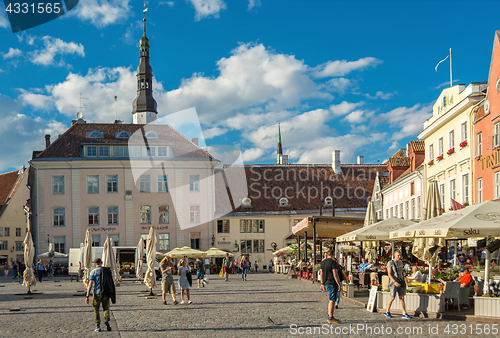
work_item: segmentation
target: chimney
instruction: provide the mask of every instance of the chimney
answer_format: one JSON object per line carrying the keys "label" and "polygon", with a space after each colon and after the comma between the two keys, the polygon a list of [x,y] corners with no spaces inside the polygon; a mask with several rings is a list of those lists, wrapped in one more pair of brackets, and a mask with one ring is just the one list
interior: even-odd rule
{"label": "chimney", "polygon": [[191,142],[192,141],[196,146],[198,146],[199,138],[192,138]]}
{"label": "chimney", "polygon": [[335,174],[341,174],[341,165],[340,154],[340,150],[334,150],[332,153],[332,168]]}
{"label": "chimney", "polygon": [[46,148],[50,145],[50,134],[46,134],[45,136]]}
{"label": "chimney", "polygon": [[282,163],[280,163],[286,165],[290,164],[288,162],[288,155],[282,155]]}
{"label": "chimney", "polygon": [[357,159],[357,164],[359,165],[363,165],[364,163],[364,156],[358,156]]}

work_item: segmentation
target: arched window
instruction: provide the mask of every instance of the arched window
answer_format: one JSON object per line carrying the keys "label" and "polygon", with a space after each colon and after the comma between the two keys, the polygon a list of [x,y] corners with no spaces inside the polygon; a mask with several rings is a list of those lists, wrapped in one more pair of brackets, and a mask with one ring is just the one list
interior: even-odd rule
{"label": "arched window", "polygon": [[118,138],[126,139],[130,138],[131,134],[127,131],[123,130],[119,132],[117,132],[115,133],[115,137]]}
{"label": "arched window", "polygon": [[87,132],[87,138],[103,138],[104,136],[103,137],[103,132],[97,131],[99,130],[93,130],[95,131]]}
{"label": "arched window", "polygon": [[145,134],[146,138],[150,139],[151,138],[158,138],[158,134],[154,131],[149,131]]}

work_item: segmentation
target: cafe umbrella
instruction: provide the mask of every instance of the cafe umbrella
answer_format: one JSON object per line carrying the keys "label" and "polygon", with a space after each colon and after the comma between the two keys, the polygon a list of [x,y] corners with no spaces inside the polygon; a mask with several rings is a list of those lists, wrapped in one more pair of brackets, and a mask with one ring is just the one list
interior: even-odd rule
{"label": "cafe umbrella", "polygon": [[111,237],[107,237],[103,248],[103,266],[109,268],[111,270],[115,283],[117,282],[121,282],[121,277],[119,274],[117,266],[116,259],[113,249],[113,245]]}
{"label": "cafe umbrella", "polygon": [[145,243],[144,242],[144,238],[142,237],[140,237],[139,242],[137,246],[138,248],[139,256],[136,268],[136,276],[139,281],[143,278],[142,270],[143,268],[143,260]]}
{"label": "cafe umbrella", "polygon": [[30,288],[36,285],[36,280],[34,274],[33,268],[34,248],[31,232],[28,232],[23,243],[24,245],[24,260],[26,268],[23,274],[23,285],[28,287],[28,294],[32,294]]}
{"label": "cafe umbrella", "polygon": [[92,263],[92,241],[90,231],[90,229],[87,229],[85,238],[84,249],[84,256],[83,261],[84,265],[83,282],[85,288],[89,287],[88,286],[90,276],[90,272]]}
{"label": "cafe umbrella", "polygon": [[144,282],[147,287],[150,288],[150,296],[154,296],[152,290],[156,285],[155,262],[157,249],[156,248],[157,245],[156,234],[154,226],[151,226],[146,244],[147,270],[144,278]]}

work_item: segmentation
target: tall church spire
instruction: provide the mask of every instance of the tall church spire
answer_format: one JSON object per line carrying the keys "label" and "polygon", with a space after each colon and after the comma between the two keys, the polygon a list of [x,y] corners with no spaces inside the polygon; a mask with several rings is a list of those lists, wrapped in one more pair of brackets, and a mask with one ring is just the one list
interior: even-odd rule
{"label": "tall church spire", "polygon": [[[137,96],[133,103],[133,124],[147,124],[156,121],[157,117],[157,104],[153,96],[152,77],[153,79],[152,68],[149,62],[149,51],[150,47],[149,40],[146,35],[146,19],[144,16],[144,32],[139,44],[140,54],[140,63],[137,69]],[[147,7],[144,11],[144,15],[147,11]]]}
{"label": "tall church spire", "polygon": [[277,154],[277,160],[276,164],[282,164],[283,161],[282,160],[283,155],[282,150],[281,138],[280,127],[280,123],[279,125],[279,133],[278,137]]}

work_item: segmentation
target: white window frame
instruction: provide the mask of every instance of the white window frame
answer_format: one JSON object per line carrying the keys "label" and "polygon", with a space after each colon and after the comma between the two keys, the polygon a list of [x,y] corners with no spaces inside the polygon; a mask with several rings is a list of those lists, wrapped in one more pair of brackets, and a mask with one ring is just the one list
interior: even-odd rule
{"label": "white window frame", "polygon": [[449,130],[448,137],[449,145],[448,149],[451,150],[449,149],[455,148],[455,139],[454,130],[453,128],[450,132]]}
{"label": "white window frame", "polygon": [[[53,176],[52,177],[52,194],[55,195],[65,194],[65,179],[64,175],[55,175]],[[56,182],[55,179],[59,179],[62,178],[62,182]]]}
{"label": "white window frame", "polygon": [[439,185],[439,191],[441,200],[442,208],[445,208],[445,185],[444,183]]}
{"label": "white window frame", "polygon": [[477,179],[477,203],[482,203],[483,201],[483,181],[482,177]]}
{"label": "white window frame", "polygon": [[139,182],[139,192],[144,193],[150,193],[151,191],[151,180],[150,175],[144,175],[140,177]]}
{"label": "white window frame", "polygon": [[[54,251],[61,253],[66,253],[66,236],[53,236],[52,240],[53,238]],[[61,249],[61,245],[62,243],[62,247]],[[60,240],[61,238],[62,240],[62,241]]]}
{"label": "white window frame", "polygon": [[450,179],[449,184],[450,191],[449,195],[450,199],[450,205],[452,199],[456,201],[456,179],[454,178],[452,179]]}
{"label": "white window frame", "polygon": [[168,150],[167,146],[158,146],[157,149],[157,156],[162,157],[167,157],[168,155]]}
{"label": "white window frame", "polygon": [[482,156],[482,132],[480,132],[476,134],[476,156]]}
{"label": "white window frame", "polygon": [[[106,189],[107,193],[118,193],[118,175],[106,175]],[[116,178],[116,181],[111,179],[112,178]],[[111,187],[111,191],[110,189]]]}
{"label": "white window frame", "polygon": [[[200,175],[189,175],[189,191],[192,192],[200,192]],[[198,179],[193,179],[196,178]]]}
{"label": "white window frame", "polygon": [[493,182],[493,186],[494,198],[495,200],[500,198],[500,172],[498,171],[492,174],[494,179]]}
{"label": "white window frame", "polygon": [[[157,209],[158,211],[158,224],[169,224],[169,206],[167,205],[159,205]],[[159,209],[163,207],[166,207],[166,211],[162,211]]]}
{"label": "white window frame", "polygon": [[[57,207],[53,207],[52,210],[52,226],[57,227],[61,227],[66,225],[65,218],[65,207],[61,207],[59,206]],[[61,213],[57,213],[56,215],[56,210],[62,210],[62,215]],[[59,225],[55,225],[56,216],[57,216],[58,224]],[[61,218],[62,218],[63,225],[60,224]]]}
{"label": "white window frame", "polygon": [[[107,225],[118,225],[119,223],[119,207],[114,205],[110,206],[107,206],[106,209],[106,219]],[[110,220],[110,215],[111,217],[111,223]],[[112,208],[116,208],[117,209],[112,209]]]}
{"label": "white window frame", "polygon": [[467,121],[466,121],[462,123],[460,129],[461,127],[461,142],[466,141],[468,141],[468,125]]}
{"label": "white window frame", "polygon": [[120,246],[120,234],[109,234],[108,236],[113,242],[113,246],[115,247]]}
{"label": "white window frame", "polygon": [[[202,239],[201,232],[191,232],[190,235],[190,247],[193,249],[201,250],[202,244]],[[198,240],[198,245],[197,247],[193,247],[193,240]],[[192,236],[196,234],[198,234],[198,237],[194,237]]]}
{"label": "white window frame", "polygon": [[[101,235],[99,234],[95,234],[94,236],[93,234],[91,238],[92,242],[92,247],[100,247],[101,245]],[[96,238],[98,238],[98,241],[95,241]]]}
{"label": "white window frame", "polygon": [[189,217],[190,223],[200,223],[200,209],[201,209],[200,205],[190,205],[189,210]]}
{"label": "white window frame", "polygon": [[110,155],[110,151],[109,146],[105,145],[101,146],[99,146],[99,157],[109,157]]}
{"label": "white window frame", "polygon": [[141,205],[139,208],[139,220],[140,224],[151,224],[151,206],[149,205]]}
{"label": "white window frame", "polygon": [[470,189],[469,180],[469,174],[467,173],[462,175],[462,204],[469,203],[469,187]]}
{"label": "white window frame", "polygon": [[[98,194],[99,192],[99,184],[100,178],[99,180],[99,175],[87,175],[87,193],[90,194]],[[92,179],[96,178],[97,176],[97,181],[90,181],[91,177]],[[91,183],[91,187],[90,185]]]}
{"label": "white window frame", "polygon": [[98,150],[96,145],[87,145],[86,148],[86,153],[87,157],[97,157],[98,153]]}
{"label": "white window frame", "polygon": [[[87,208],[87,222],[88,226],[99,226],[100,224],[100,208],[97,206],[91,206]],[[92,216],[92,221],[91,219]]]}
{"label": "white window frame", "polygon": [[117,157],[128,157],[129,155],[128,146],[114,146],[114,156]]}
{"label": "white window frame", "polygon": [[439,152],[438,156],[443,155],[444,153],[444,138],[442,137],[441,136],[438,140],[438,154]]}
{"label": "white window frame", "polygon": [[[170,233],[158,233],[158,247],[159,251],[170,251]],[[168,238],[161,238],[165,236]],[[165,241],[168,244],[166,245],[165,246]]]}
{"label": "white window frame", "polygon": [[158,175],[157,178],[158,185],[157,183],[158,192],[163,192],[168,193],[168,175]]}
{"label": "white window frame", "polygon": [[429,159],[428,163],[429,162],[434,159],[434,146],[433,148],[434,144],[432,143],[430,144],[428,149],[429,149]]}
{"label": "white window frame", "polygon": [[500,146],[500,122],[498,122],[493,125],[493,148]]}

